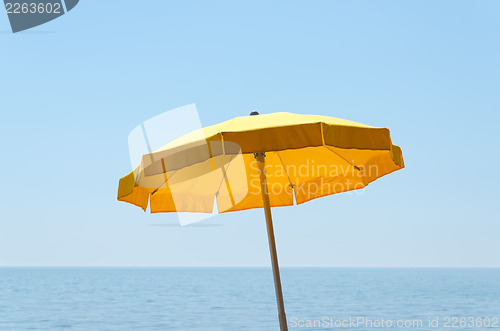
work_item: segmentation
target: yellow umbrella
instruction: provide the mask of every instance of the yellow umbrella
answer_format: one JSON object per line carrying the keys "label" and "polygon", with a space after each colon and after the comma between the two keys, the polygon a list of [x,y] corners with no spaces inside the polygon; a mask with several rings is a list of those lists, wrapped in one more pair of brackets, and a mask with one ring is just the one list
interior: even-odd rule
{"label": "yellow umbrella", "polygon": [[[146,210],[149,202],[151,212],[189,212],[212,213],[215,199],[218,213],[264,207],[275,285],[281,330],[287,329],[270,207],[286,206],[303,203],[313,199],[333,194],[362,188],[378,178],[404,167],[401,149],[392,143],[389,130],[370,126],[346,120],[325,116],[284,113],[274,113],[264,115],[239,117],[192,132],[169,143],[156,151],[144,155],[139,166],[119,181],[118,200],[131,203]],[[259,115],[255,111],[250,115]]]}

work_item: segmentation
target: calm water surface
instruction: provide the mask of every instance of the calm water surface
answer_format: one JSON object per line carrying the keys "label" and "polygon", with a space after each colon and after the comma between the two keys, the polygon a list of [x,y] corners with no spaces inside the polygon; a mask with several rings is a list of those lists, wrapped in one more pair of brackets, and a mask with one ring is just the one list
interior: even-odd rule
{"label": "calm water surface", "polygon": [[[0,268],[0,330],[137,330],[279,330],[271,269],[263,268]],[[362,324],[357,326],[335,327],[335,321],[363,318],[379,324],[381,319],[394,321],[421,320],[423,325],[409,328],[411,330],[488,330],[477,325],[454,328],[444,326],[447,317],[469,318],[486,317],[499,319],[500,315],[500,269],[361,269],[281,268],[285,303],[290,330],[328,330],[343,329],[364,330],[385,329]],[[429,318],[438,320],[438,327],[429,327]]]}

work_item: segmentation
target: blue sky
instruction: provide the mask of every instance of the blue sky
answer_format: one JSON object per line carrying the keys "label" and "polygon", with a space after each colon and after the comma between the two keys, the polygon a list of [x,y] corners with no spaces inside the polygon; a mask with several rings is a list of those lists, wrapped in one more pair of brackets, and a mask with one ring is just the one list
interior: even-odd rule
{"label": "blue sky", "polygon": [[334,116],[391,129],[393,141],[402,147],[407,168],[373,182],[363,194],[342,194],[319,199],[299,206],[273,209],[279,259],[282,266],[413,267],[500,267],[498,166],[500,62],[500,3],[496,1],[341,1],[153,1],[145,3],[114,1],[82,1],[71,12],[51,22],[28,31],[12,35],[6,15],[0,15],[0,95],[2,163],[2,189],[0,193],[0,266],[270,266],[263,210],[223,214],[203,223],[217,226],[155,226],[151,224],[177,224],[176,215],[145,213],[133,206],[115,201],[119,178],[130,171],[127,136],[139,123],[173,108],[196,102],[203,126],[210,125],[257,110],[262,113],[283,111]]}

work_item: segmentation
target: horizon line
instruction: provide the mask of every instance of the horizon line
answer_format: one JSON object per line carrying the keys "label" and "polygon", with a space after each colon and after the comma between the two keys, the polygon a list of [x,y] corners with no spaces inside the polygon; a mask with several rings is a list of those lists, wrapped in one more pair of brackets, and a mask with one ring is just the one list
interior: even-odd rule
{"label": "horizon line", "polygon": [[[267,266],[165,266],[153,265],[149,266],[133,265],[0,265],[0,268],[180,268],[205,268],[203,269],[212,268],[260,268],[271,268],[271,265]],[[500,266],[279,266],[281,268],[323,269],[500,269]]]}

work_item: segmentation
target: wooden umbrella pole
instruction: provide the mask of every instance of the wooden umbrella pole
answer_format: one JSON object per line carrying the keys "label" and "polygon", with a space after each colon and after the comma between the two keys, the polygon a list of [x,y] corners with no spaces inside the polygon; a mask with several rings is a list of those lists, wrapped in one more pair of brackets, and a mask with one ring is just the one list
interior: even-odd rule
{"label": "wooden umbrella pole", "polygon": [[280,329],[282,331],[288,331],[283,298],[281,284],[278,261],[273,227],[270,203],[265,170],[265,153],[257,153],[255,157],[259,166],[261,189],[266,221],[270,252],[273,272],[279,317]]}

